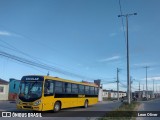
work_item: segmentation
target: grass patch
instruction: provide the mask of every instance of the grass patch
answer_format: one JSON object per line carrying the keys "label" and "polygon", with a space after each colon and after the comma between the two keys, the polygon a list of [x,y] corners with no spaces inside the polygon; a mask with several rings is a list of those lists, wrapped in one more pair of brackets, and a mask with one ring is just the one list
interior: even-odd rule
{"label": "grass patch", "polygon": [[131,102],[131,104],[129,104],[125,102],[117,109],[115,110],[122,111],[134,111],[135,110],[137,106],[139,106],[140,103],[136,102]]}
{"label": "grass patch", "polygon": [[132,102],[131,104],[125,103],[124,103],[117,109],[113,111],[107,113],[104,117],[99,119],[100,120],[133,120],[136,118],[133,116],[136,116],[136,112],[134,112],[138,107],[140,103],[136,102]]}

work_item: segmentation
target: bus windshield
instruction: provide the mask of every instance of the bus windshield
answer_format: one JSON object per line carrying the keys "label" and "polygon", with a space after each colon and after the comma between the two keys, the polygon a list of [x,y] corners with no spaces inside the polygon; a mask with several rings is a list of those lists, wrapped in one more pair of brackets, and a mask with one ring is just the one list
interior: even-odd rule
{"label": "bus windshield", "polygon": [[30,101],[34,101],[38,99],[42,96],[42,88],[43,82],[41,81],[22,81],[20,85],[20,89],[19,98],[20,99],[23,101],[27,101],[25,102],[29,101],[32,102]]}

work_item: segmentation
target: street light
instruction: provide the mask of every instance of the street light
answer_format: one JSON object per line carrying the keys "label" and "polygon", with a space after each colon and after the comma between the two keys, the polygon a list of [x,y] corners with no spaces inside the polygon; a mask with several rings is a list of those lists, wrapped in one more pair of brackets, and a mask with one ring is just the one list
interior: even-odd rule
{"label": "street light", "polygon": [[131,82],[130,84],[130,77],[129,70],[130,72],[129,67],[129,48],[128,35],[128,17],[132,15],[137,15],[137,13],[132,13],[132,14],[118,15],[118,17],[126,17],[126,24],[127,38],[127,90],[128,104],[132,103],[131,102],[130,95],[131,88],[130,87]]}

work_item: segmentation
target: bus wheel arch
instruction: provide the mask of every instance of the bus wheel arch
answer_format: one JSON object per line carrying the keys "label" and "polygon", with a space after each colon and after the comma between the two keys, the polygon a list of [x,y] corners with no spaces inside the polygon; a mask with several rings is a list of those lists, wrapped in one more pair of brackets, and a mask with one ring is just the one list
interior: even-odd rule
{"label": "bus wheel arch", "polygon": [[87,108],[89,104],[89,102],[87,98],[84,103],[84,108]]}
{"label": "bus wheel arch", "polygon": [[57,112],[61,110],[62,103],[60,102],[62,101],[56,101],[54,105],[54,112]]}

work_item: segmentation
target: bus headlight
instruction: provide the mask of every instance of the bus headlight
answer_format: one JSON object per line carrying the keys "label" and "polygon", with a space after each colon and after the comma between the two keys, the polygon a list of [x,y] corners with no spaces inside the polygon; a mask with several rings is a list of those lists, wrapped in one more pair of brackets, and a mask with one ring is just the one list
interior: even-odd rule
{"label": "bus headlight", "polygon": [[40,104],[41,102],[41,100],[37,100],[36,103],[35,101],[33,105],[36,106]]}

